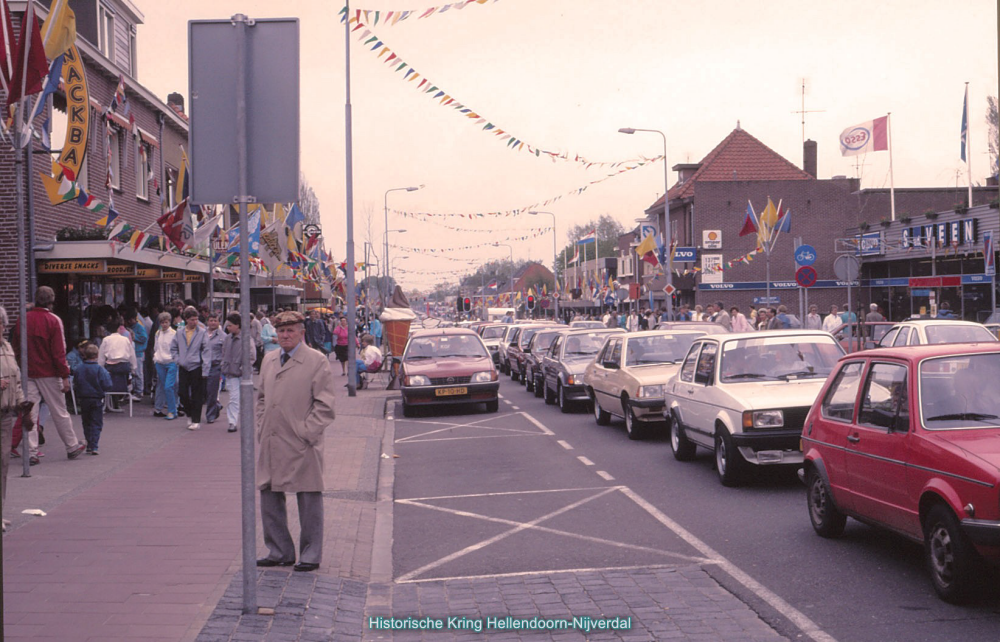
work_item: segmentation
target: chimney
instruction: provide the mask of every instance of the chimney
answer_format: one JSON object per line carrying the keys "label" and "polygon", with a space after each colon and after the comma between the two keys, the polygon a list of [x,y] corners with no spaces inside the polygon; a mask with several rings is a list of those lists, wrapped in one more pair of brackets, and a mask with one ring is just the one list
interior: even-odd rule
{"label": "chimney", "polygon": [[180,114],[184,114],[184,97],[180,93],[174,92],[167,95],[167,105],[175,109]]}
{"label": "chimney", "polygon": [[809,174],[814,178],[818,178],[817,161],[817,143],[812,140],[806,140],[804,143],[804,155],[803,168],[805,172]]}

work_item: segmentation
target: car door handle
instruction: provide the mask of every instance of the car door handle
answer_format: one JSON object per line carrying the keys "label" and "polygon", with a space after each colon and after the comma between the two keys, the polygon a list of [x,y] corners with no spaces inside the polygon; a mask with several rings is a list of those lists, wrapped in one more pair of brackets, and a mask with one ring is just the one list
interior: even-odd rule
{"label": "car door handle", "polygon": [[847,440],[852,443],[857,443],[860,441],[860,437],[856,435],[849,435],[848,437],[847,435]]}
{"label": "car door handle", "polygon": [[686,390],[687,394],[694,394],[694,390],[689,388],[689,389]]}

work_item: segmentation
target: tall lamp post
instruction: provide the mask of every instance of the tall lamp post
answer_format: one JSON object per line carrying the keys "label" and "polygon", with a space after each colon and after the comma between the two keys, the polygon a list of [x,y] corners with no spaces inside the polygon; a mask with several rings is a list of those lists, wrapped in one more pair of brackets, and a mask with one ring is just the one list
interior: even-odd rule
{"label": "tall lamp post", "polygon": [[529,211],[529,214],[534,215],[548,214],[552,217],[553,247],[553,262],[555,306],[554,311],[554,318],[558,321],[559,315],[558,267],[557,258],[557,249],[556,218],[554,212],[542,211]]}
{"label": "tall lamp post", "polygon": [[384,280],[386,295],[383,299],[383,307],[385,307],[390,295],[388,281],[391,275],[391,265],[388,258],[388,234],[396,232],[405,233],[407,229],[397,229],[389,230],[387,229],[384,235],[385,237],[386,256]]}
{"label": "tall lamp post", "polygon": [[[385,191],[384,200],[385,233],[383,263],[388,267],[388,211],[387,200],[389,192],[400,191],[405,191],[410,192],[417,191],[425,186],[422,184],[418,186],[391,188]],[[388,299],[388,286],[386,282],[382,302],[383,300],[383,309]]]}
{"label": "tall lamp post", "polygon": [[494,247],[506,247],[510,252],[510,282],[509,286],[510,290],[510,306],[514,311],[514,315],[516,318],[516,309],[514,306],[514,290],[513,267],[513,249],[510,244],[495,243]]}
{"label": "tall lamp post", "polygon": [[[664,185],[664,240],[667,247],[667,263],[664,267],[668,285],[672,280],[671,268],[673,260],[673,241],[671,231],[668,191],[669,187],[669,167],[667,163],[667,143],[665,134],[660,130],[636,128],[619,128],[619,133],[632,135],[636,132],[644,132],[657,133],[662,137],[663,141]],[[666,301],[668,319],[674,320],[673,311],[672,294],[667,294]]]}

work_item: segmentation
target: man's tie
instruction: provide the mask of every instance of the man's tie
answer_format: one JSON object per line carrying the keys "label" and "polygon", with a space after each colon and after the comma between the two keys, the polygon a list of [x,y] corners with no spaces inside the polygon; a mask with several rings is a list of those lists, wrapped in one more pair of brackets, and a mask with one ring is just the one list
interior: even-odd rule
{"label": "man's tie", "polygon": [[283,352],[280,356],[281,365],[284,366],[290,357],[291,356],[287,353]]}

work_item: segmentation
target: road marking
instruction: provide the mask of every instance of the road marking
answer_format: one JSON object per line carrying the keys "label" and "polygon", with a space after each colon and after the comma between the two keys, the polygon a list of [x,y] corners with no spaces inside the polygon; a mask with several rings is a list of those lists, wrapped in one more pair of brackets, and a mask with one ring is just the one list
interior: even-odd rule
{"label": "road marking", "polygon": [[615,479],[614,477],[605,471],[601,470],[599,470],[595,473],[607,481],[614,481]]}
{"label": "road marking", "polygon": [[396,579],[396,583],[416,583],[434,581],[445,581],[463,579],[468,580],[513,577],[521,577],[539,575],[546,575],[572,573],[581,573],[649,569],[676,568],[676,565],[640,565],[636,566],[602,567],[567,569],[559,569],[536,571],[526,571],[478,575],[446,577],[438,577],[406,580]]}
{"label": "road marking", "polygon": [[512,405],[512,409],[515,410],[520,410],[520,408],[518,406],[514,405]]}
{"label": "road marking", "polygon": [[504,399],[504,403],[508,405],[513,405],[512,402],[506,399]]}
{"label": "road marking", "polygon": [[593,491],[603,490],[607,487],[580,487],[576,488],[548,489],[540,490],[510,491],[457,495],[436,496],[400,499],[395,500],[398,502],[418,502],[448,499],[455,499],[504,496],[512,495],[566,492]]}
{"label": "road marking", "polygon": [[569,450],[573,450],[573,447],[567,442],[563,440],[558,440],[557,443],[565,449]]}
{"label": "road marking", "polygon": [[762,585],[692,533],[687,530],[629,488],[620,485],[621,492],[631,499],[653,517],[683,540],[700,552],[714,564],[723,570],[745,587],[754,593],[794,624],[804,633],[817,642],[836,642],[834,638],[825,632],[812,620],[776,594]]}
{"label": "road marking", "polygon": [[584,498],[564,507],[535,519],[530,522],[522,524],[488,539],[472,545],[448,555],[438,560],[425,565],[398,578],[398,582],[411,579],[504,539],[528,529],[544,521],[551,519],[610,493],[615,491],[617,487],[612,487],[591,496]]}
{"label": "road marking", "polygon": [[583,456],[578,456],[577,459],[587,466],[595,466],[594,462]]}
{"label": "road marking", "polygon": [[532,423],[546,434],[550,436],[554,436],[554,433],[543,424],[536,419],[531,415],[525,412],[520,413]]}
{"label": "road marking", "polygon": [[456,423],[433,421],[420,421],[410,422],[432,425],[440,425],[445,427],[397,439],[394,443],[453,440],[460,439],[476,439],[497,437],[497,435],[482,435],[429,439],[424,437],[459,428],[472,428],[477,430],[494,431],[499,431],[518,434],[501,436],[531,436],[552,435],[551,431],[543,430],[540,434],[529,430],[482,425],[485,422],[500,418],[512,417],[519,414],[528,418],[536,427],[540,427],[538,423],[523,413],[511,413],[502,415],[493,415],[473,421],[464,423]]}

